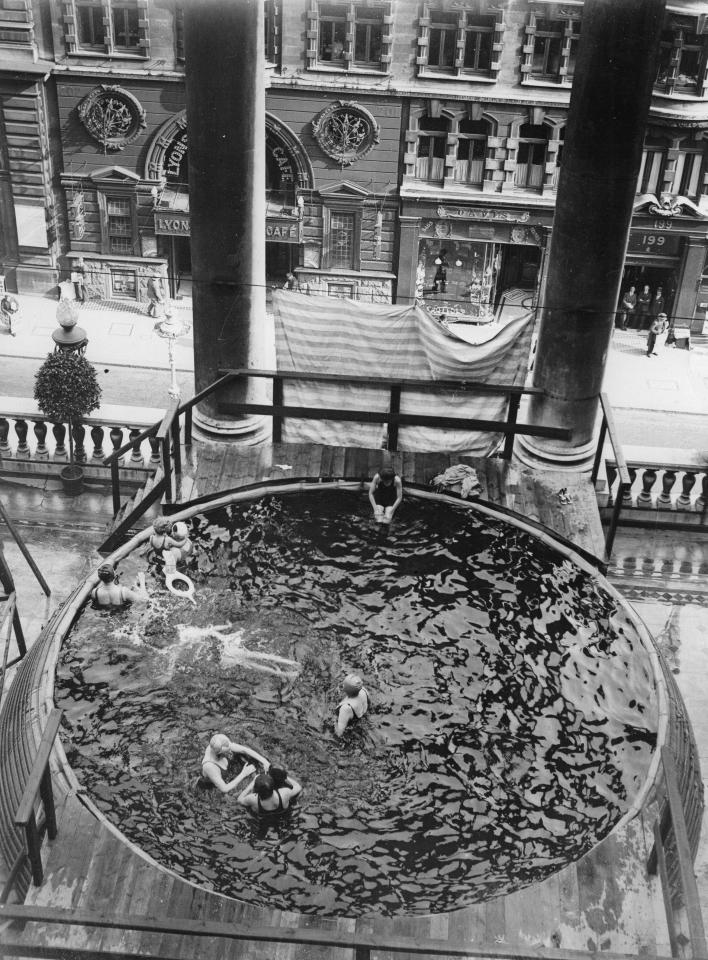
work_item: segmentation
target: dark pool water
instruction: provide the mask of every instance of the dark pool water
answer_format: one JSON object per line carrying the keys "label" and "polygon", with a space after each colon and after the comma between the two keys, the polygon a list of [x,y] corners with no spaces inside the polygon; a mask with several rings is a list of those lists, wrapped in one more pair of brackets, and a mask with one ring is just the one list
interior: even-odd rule
{"label": "dark pool water", "polygon": [[[56,698],[68,721],[67,753],[80,781],[106,816],[156,860],[204,886],[249,902],[325,915],[428,913],[449,910],[539,881],[581,855],[603,837],[629,807],[647,777],[658,722],[651,663],[632,621],[592,577],[516,527],[455,505],[406,498],[387,538],[371,520],[367,498],[351,492],[318,492],[259,500],[223,508],[191,521],[196,548],[187,569],[197,586],[197,607],[167,593],[156,567],[147,572],[151,604],[112,614],[86,607],[67,638],[58,666]],[[194,789],[207,739],[219,730],[285,764],[305,786],[300,801],[281,822],[261,824],[229,797]],[[364,676],[372,704],[368,717],[339,742],[332,723],[343,676],[353,670]],[[120,563],[123,584],[130,584],[148,561],[138,552]]]}

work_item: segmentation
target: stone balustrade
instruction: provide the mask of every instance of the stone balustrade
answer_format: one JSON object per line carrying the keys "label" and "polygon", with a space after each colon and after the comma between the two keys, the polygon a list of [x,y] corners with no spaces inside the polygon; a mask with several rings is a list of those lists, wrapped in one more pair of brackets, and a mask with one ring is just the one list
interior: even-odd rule
{"label": "stone balustrade", "polygon": [[[706,522],[706,505],[708,501],[708,465],[684,463],[649,462],[627,458],[627,465],[632,486],[624,492],[622,510],[649,511],[662,515],[670,521],[693,523],[697,525]],[[613,506],[618,495],[619,483],[616,461],[605,458],[606,487],[599,506],[609,508]]]}
{"label": "stone balustrade", "polygon": [[[140,441],[136,439],[146,428],[161,420],[164,411],[151,408],[131,408],[105,405],[73,428],[74,454],[75,463],[82,464],[86,477],[110,479],[110,467],[105,467],[102,460],[131,440],[135,440],[133,447],[120,458],[121,471],[126,479],[144,482],[147,474],[154,472],[160,462],[160,443],[154,436]],[[51,475],[58,472],[69,460],[68,425],[48,421],[39,411],[34,401],[23,398],[0,397],[0,474],[33,475]],[[128,410],[132,416],[125,417]]]}

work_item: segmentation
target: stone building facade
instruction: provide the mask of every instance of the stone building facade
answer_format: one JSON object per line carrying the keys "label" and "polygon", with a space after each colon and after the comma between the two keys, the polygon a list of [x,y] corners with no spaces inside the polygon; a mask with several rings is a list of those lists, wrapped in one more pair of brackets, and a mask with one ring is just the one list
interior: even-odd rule
{"label": "stone building facade", "polygon": [[[282,285],[288,272],[309,292],[384,302],[424,299],[433,311],[473,316],[494,310],[505,296],[522,293],[540,302],[577,49],[582,35],[582,2],[539,0],[265,0],[266,100],[266,272],[268,285]],[[18,290],[50,293],[80,255],[84,259],[89,294],[106,298],[144,300],[147,277],[157,264],[167,273],[172,297],[189,296],[191,273],[184,70],[183,2],[147,0],[1,0],[0,13],[0,256],[7,285]],[[668,311],[697,331],[708,315],[708,269],[705,265],[708,204],[704,132],[708,123],[708,17],[688,0],[668,3],[633,224],[627,249],[624,286],[661,288]]]}

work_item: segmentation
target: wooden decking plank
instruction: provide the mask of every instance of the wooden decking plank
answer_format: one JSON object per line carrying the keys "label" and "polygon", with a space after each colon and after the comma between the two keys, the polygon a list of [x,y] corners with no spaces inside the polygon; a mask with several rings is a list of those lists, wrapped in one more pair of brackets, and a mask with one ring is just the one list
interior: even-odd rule
{"label": "wooden decking plank", "polygon": [[225,450],[220,446],[209,444],[199,446],[196,471],[194,480],[197,494],[201,496],[209,495],[214,492],[218,478],[221,472]]}
{"label": "wooden decking plank", "polygon": [[321,449],[321,453],[320,476],[325,480],[329,479],[333,477],[333,468],[335,447],[329,446],[323,446]]}
{"label": "wooden decking plank", "polygon": [[311,478],[321,478],[322,472],[323,457],[325,448],[319,445],[311,444],[310,446],[307,476]]}
{"label": "wooden decking plank", "polygon": [[486,489],[487,493],[486,498],[489,503],[496,505],[500,505],[502,501],[502,492],[499,478],[499,474],[496,461],[492,460],[488,460],[486,464]]}

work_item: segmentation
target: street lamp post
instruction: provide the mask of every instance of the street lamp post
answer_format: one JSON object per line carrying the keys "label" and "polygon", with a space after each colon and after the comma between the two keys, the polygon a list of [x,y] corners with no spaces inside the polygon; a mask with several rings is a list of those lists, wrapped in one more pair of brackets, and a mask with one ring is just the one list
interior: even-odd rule
{"label": "street lamp post", "polygon": [[56,316],[59,326],[52,334],[52,338],[55,344],[55,353],[59,352],[76,353],[84,356],[88,343],[88,337],[84,328],[78,325],[78,309],[75,303],[69,300],[60,300],[57,306]]}
{"label": "street lamp post", "polygon": [[165,317],[159,320],[154,327],[156,334],[162,339],[167,339],[169,364],[171,376],[171,381],[168,393],[171,399],[179,400],[180,390],[177,380],[175,354],[175,341],[180,337],[187,335],[192,327],[185,319],[175,317],[167,308]]}

